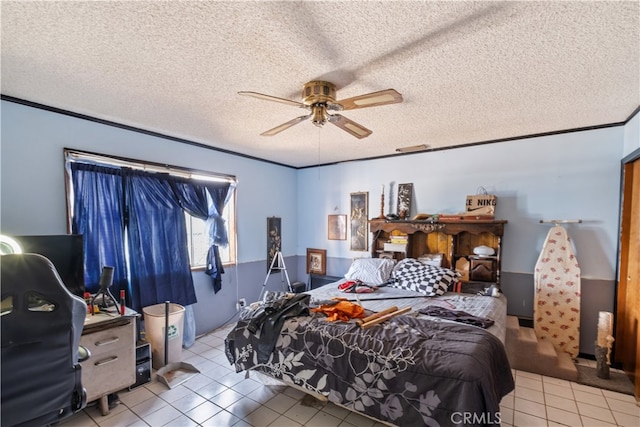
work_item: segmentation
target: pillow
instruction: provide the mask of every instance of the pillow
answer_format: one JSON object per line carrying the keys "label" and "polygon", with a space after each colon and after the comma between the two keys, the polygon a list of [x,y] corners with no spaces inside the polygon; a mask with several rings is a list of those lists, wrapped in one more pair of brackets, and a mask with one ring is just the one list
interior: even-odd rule
{"label": "pillow", "polygon": [[432,254],[425,254],[419,257],[417,260],[426,265],[430,265],[434,266],[441,267],[444,254],[442,253],[436,253]]}
{"label": "pillow", "polygon": [[392,280],[389,286],[420,292],[428,296],[433,296],[442,295],[458,281],[459,273],[449,269],[424,264],[415,259],[409,258],[405,258],[399,262],[394,268],[392,274]]}
{"label": "pillow", "polygon": [[385,283],[389,280],[392,271],[395,264],[395,260],[382,258],[361,258],[354,260],[344,277],[349,280],[359,280],[367,284],[374,285],[381,285]]}

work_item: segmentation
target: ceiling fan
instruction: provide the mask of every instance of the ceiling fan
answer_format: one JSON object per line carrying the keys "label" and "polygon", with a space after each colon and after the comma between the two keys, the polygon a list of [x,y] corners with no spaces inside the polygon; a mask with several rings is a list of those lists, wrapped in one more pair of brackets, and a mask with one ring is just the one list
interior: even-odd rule
{"label": "ceiling fan", "polygon": [[339,114],[329,114],[328,111],[350,110],[403,102],[402,95],[393,89],[389,89],[357,96],[336,101],[336,86],[332,83],[325,81],[311,81],[303,85],[302,94],[302,102],[277,97],[249,91],[241,91],[237,94],[286,104],[309,110],[310,114],[297,117],[260,134],[264,136],[273,136],[311,117],[312,123],[319,127],[328,122],[333,124],[359,139],[369,136],[372,131],[357,123]]}

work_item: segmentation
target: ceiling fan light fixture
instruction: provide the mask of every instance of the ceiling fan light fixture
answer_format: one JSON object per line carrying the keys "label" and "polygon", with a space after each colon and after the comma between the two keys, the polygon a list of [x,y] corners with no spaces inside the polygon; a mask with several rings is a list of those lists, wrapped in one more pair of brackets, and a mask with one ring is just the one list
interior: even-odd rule
{"label": "ceiling fan light fixture", "polygon": [[401,153],[407,153],[418,152],[426,150],[430,148],[431,147],[427,144],[421,144],[417,145],[411,146],[396,148],[396,150],[394,151]]}
{"label": "ceiling fan light fixture", "polygon": [[310,114],[298,117],[260,134],[264,136],[273,136],[310,117],[314,125],[320,127],[329,122],[357,138],[361,139],[370,135],[372,131],[361,125],[339,114],[328,114],[328,110],[337,111],[364,108],[403,102],[402,95],[393,89],[388,89],[361,95],[336,101],[336,86],[331,82],[317,80],[309,82],[303,85],[302,94],[302,102],[295,101],[250,91],[239,91],[238,95],[249,96],[256,98],[300,107],[308,110]]}
{"label": "ceiling fan light fixture", "polygon": [[319,127],[323,126],[326,121],[327,121],[326,114],[326,109],[324,105],[320,104],[317,104],[312,106],[312,123],[317,126]]}
{"label": "ceiling fan light fixture", "polygon": [[302,95],[303,103],[312,106],[317,103],[335,102],[336,92],[336,86],[330,82],[322,81],[312,81],[307,83],[303,86]]}

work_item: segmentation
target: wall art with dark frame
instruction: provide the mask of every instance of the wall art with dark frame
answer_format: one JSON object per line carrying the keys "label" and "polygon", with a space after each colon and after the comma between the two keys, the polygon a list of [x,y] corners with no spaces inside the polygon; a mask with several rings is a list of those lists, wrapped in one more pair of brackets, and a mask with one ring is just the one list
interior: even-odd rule
{"label": "wall art with dark frame", "polygon": [[333,214],[328,216],[328,240],[346,240],[346,229],[347,215],[343,214]]}
{"label": "wall art with dark frame", "polygon": [[267,220],[267,272],[273,273],[274,271],[270,271],[271,265],[276,254],[281,251],[281,218],[277,217],[268,217]]}
{"label": "wall art with dark frame", "polygon": [[307,248],[307,253],[306,272],[309,274],[326,275],[326,250],[322,249],[313,249]]}
{"label": "wall art with dark frame", "polygon": [[413,187],[413,183],[406,183],[404,184],[399,184],[398,186],[397,209],[397,213],[400,219],[407,219],[410,215],[412,199]]}
{"label": "wall art with dark frame", "polygon": [[358,192],[350,194],[351,202],[350,207],[351,205],[350,219],[351,223],[350,246],[350,250],[355,251],[367,251],[368,247],[368,192]]}

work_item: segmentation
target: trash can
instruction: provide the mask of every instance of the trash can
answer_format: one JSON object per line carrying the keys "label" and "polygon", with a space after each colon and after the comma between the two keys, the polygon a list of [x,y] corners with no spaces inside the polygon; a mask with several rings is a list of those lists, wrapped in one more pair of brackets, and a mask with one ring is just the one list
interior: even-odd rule
{"label": "trash can", "polygon": [[169,303],[168,328],[168,360],[164,361],[165,337],[165,303],[143,307],[146,339],[150,343],[152,352],[152,365],[154,369],[159,369],[163,367],[167,364],[182,362],[182,338],[184,322],[184,316],[185,308],[179,304]]}

